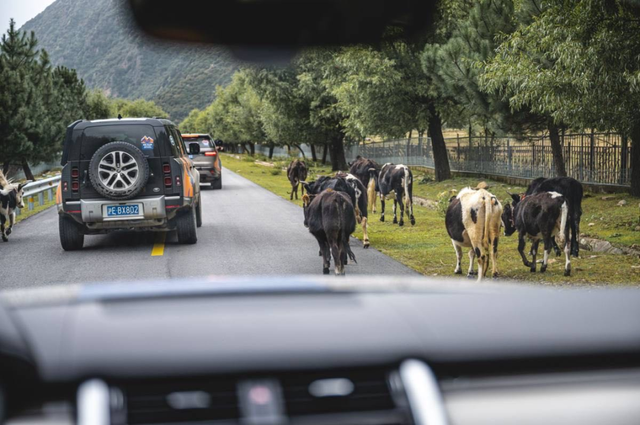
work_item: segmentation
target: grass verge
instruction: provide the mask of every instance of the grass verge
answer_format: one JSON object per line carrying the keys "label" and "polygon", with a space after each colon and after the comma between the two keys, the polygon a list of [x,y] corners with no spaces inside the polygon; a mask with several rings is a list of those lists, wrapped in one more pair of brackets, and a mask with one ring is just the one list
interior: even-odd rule
{"label": "grass verge", "polygon": [[[455,265],[455,254],[444,225],[444,218],[436,209],[415,205],[414,210],[417,225],[400,227],[391,223],[391,213],[392,203],[387,202],[388,222],[380,223],[378,214],[370,214],[369,236],[373,247],[421,273],[428,276],[452,276]],[[634,256],[598,254],[582,250],[580,259],[572,259],[573,275],[567,279],[563,275],[564,257],[556,258],[553,253],[546,273],[532,273],[522,263],[517,250],[517,237],[500,237],[499,258],[498,262],[501,278],[512,280],[532,282],[548,285],[638,285],[640,281],[640,259]],[[638,221],[638,199],[623,194],[613,195],[588,194],[583,203],[582,232],[608,240],[615,244],[631,245],[640,243],[640,231],[636,231],[634,223]],[[222,159],[225,167],[288,200],[290,188],[285,172],[273,175],[270,167],[257,164],[245,156],[238,159],[230,155],[224,155]],[[414,196],[436,201],[441,193],[469,186],[475,187],[479,180],[472,178],[458,178],[442,182],[434,182],[417,174],[414,178]],[[508,196],[505,191],[522,192],[526,188],[513,186],[485,179],[489,185],[489,189],[505,203]],[[331,175],[331,167],[315,164],[310,168],[309,182],[319,175]],[[286,168],[289,160],[275,160],[275,168]],[[468,255],[463,255],[463,271],[468,268]],[[616,206],[623,198],[627,201],[625,206]],[[361,229],[357,228],[355,236],[361,239]],[[293,200],[298,205],[302,205],[300,200]],[[604,202],[602,196],[608,197]],[[302,211],[300,221],[302,227]]]}

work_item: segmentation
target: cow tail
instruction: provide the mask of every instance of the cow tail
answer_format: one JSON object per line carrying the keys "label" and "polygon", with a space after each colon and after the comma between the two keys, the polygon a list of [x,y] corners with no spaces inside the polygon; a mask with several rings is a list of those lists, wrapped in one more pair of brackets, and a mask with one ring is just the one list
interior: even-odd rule
{"label": "cow tail", "polygon": [[405,176],[404,183],[405,200],[406,208],[408,208],[411,204],[411,199],[409,193],[408,187],[410,183],[410,172],[409,168],[405,165],[404,172]]}
{"label": "cow tail", "polygon": [[484,196],[485,215],[484,228],[482,242],[483,246],[492,249],[489,245],[489,240],[491,220],[492,213],[494,202],[495,197],[489,196],[487,192]]}
{"label": "cow tail", "polygon": [[372,209],[374,204],[376,201],[375,190],[376,184],[374,176],[370,176],[367,189],[367,193],[368,201],[371,206]]}
{"label": "cow tail", "polygon": [[560,231],[562,232],[564,240],[564,247],[568,243],[569,239],[570,226],[568,220],[568,206],[566,201],[562,203],[561,212],[561,218]]}

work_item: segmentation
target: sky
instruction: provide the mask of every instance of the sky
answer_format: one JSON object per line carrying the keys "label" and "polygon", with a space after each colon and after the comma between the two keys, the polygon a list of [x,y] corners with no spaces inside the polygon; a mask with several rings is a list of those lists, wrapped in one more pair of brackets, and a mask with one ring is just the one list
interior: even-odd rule
{"label": "sky", "polygon": [[9,27],[9,22],[12,17],[16,22],[16,27],[19,28],[41,12],[56,0],[0,0],[0,34],[5,33]]}

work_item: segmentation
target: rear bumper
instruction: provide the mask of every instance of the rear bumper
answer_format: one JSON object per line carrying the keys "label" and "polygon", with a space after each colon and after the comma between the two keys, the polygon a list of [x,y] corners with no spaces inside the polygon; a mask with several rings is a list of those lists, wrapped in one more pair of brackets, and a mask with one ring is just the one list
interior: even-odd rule
{"label": "rear bumper", "polygon": [[215,168],[204,168],[196,167],[198,170],[200,174],[200,182],[210,182],[218,180],[221,178],[221,171]]}
{"label": "rear bumper", "polygon": [[[59,214],[68,216],[82,226],[84,233],[101,233],[116,230],[169,230],[171,221],[181,210],[190,205],[190,198],[183,199],[179,196],[159,196],[147,198],[136,198],[121,202],[105,199],[97,199],[73,201],[68,201],[58,205]],[[137,203],[142,204],[142,215],[133,217],[103,217],[103,209],[108,205],[128,204],[129,203]]]}

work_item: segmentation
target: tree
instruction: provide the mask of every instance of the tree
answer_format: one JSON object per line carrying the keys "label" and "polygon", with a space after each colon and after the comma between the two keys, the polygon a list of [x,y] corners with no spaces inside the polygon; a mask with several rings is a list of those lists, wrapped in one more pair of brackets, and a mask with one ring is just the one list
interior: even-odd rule
{"label": "tree", "polygon": [[192,109],[188,115],[179,125],[181,132],[186,133],[198,133],[202,130],[196,125],[198,117],[204,112],[199,109]]}
{"label": "tree", "polygon": [[139,99],[132,101],[124,99],[117,99],[114,101],[115,113],[120,115],[124,118],[151,117],[160,118],[168,118],[168,114],[152,101],[148,101],[141,99]]}
{"label": "tree", "polygon": [[482,80],[484,89],[502,94],[514,109],[529,106],[533,112],[550,115],[554,123],[566,123],[572,127],[620,131],[632,139],[632,161],[631,194],[640,197],[640,116],[637,112],[640,107],[640,39],[637,35],[640,30],[640,12],[635,5],[620,0],[566,1],[555,0],[550,2],[537,18],[508,36],[499,47],[496,56],[488,62]]}
{"label": "tree", "polygon": [[89,120],[113,118],[116,114],[114,108],[113,102],[100,90],[94,90],[89,92],[87,96],[86,107],[84,113],[84,117]]}

